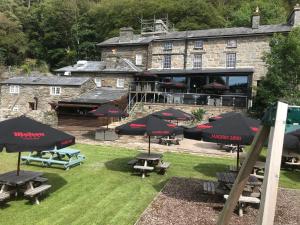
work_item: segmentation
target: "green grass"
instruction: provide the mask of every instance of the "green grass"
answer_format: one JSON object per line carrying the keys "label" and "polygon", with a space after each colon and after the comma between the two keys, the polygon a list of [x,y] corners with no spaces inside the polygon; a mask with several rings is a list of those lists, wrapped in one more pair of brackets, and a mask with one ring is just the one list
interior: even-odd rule
{"label": "green grass", "polygon": [[[53,185],[50,195],[46,196],[41,202],[39,206],[31,204],[22,197],[18,198],[9,202],[0,209],[0,225],[11,225],[15,224],[22,225],[82,225],[86,224],[91,225],[95,224],[100,225],[126,225],[133,224],[156,195],[161,189],[170,177],[174,176],[189,177],[207,179],[215,179],[216,172],[225,170],[229,164],[234,163],[235,159],[223,158],[202,157],[188,154],[170,153],[164,153],[164,159],[172,164],[167,174],[163,176],[153,173],[148,177],[142,180],[141,177],[132,175],[127,163],[131,159],[137,154],[137,151],[98,146],[84,145],[76,145],[86,156],[87,158],[84,164],[73,168],[68,171],[55,168],[43,168],[39,166],[32,166],[22,165],[20,169],[41,171],[45,173],[45,177],[49,178],[49,183]],[[283,171],[281,176],[280,185],[284,187],[296,188],[300,188],[300,180],[299,173]],[[0,153],[0,173],[16,169],[17,154]]]}

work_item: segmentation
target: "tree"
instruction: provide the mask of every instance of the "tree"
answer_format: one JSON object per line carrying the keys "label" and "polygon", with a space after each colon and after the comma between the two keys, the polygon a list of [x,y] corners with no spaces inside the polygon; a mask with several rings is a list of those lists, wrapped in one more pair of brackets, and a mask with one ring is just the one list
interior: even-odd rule
{"label": "tree", "polygon": [[22,32],[22,28],[18,21],[15,21],[4,14],[0,12],[0,63],[4,64],[5,65],[13,65],[20,64],[23,60],[25,56],[27,41],[25,34]]}
{"label": "tree", "polygon": [[270,43],[271,51],[266,55],[265,59],[268,69],[268,71],[265,78],[262,79],[260,84],[257,89],[257,95],[254,100],[254,109],[258,112],[262,112],[265,108],[269,106],[273,103],[279,100],[283,100],[289,102],[289,104],[300,104],[300,28],[294,28],[287,36],[281,35],[275,35],[272,39]]}

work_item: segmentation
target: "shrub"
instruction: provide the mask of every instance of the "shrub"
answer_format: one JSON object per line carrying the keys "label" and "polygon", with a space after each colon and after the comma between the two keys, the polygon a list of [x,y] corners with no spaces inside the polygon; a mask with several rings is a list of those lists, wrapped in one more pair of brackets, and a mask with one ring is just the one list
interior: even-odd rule
{"label": "shrub", "polygon": [[200,108],[193,110],[192,113],[194,116],[196,121],[201,122],[203,119],[203,117],[206,112],[204,109]]}

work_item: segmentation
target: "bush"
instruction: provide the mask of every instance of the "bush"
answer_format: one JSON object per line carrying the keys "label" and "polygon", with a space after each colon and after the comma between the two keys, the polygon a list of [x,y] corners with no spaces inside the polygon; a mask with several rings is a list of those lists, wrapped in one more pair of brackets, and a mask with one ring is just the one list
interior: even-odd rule
{"label": "bush", "polygon": [[206,112],[204,109],[200,108],[197,109],[192,111],[192,113],[194,116],[196,121],[201,122],[203,119],[203,117]]}

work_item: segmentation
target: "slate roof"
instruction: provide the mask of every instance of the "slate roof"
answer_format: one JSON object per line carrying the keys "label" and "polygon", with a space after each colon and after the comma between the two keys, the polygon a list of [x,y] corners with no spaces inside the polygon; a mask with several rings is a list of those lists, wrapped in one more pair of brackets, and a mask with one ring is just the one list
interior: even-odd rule
{"label": "slate roof", "polygon": [[266,35],[270,35],[274,33],[283,33],[291,31],[292,26],[285,24],[279,24],[275,25],[261,25],[256,29],[249,27],[242,27],[224,28],[208,29],[202,30],[180,31],[171,32],[157,36],[144,37],[140,35],[135,35],[133,40],[129,42],[120,42],[118,37],[114,37],[97,44],[99,46],[105,46],[128,45],[138,45],[147,44],[153,41],[173,40],[186,38],[190,39],[203,38],[208,38],[231,37],[247,36]]}
{"label": "slate roof", "polygon": [[141,69],[135,66],[129,59],[121,58],[117,63],[115,68],[107,68],[106,64],[108,64],[104,61],[87,61],[86,60],[84,64],[75,63],[77,64],[73,65],[68,66],[55,70],[55,72],[82,72],[102,72],[106,73],[113,72],[141,72]]}
{"label": "slate roof", "polygon": [[155,69],[149,70],[151,73],[156,74],[198,74],[207,74],[230,73],[234,74],[235,73],[252,73],[254,72],[254,68],[250,68],[219,68],[195,69],[163,69],[159,70]]}
{"label": "slate roof", "polygon": [[76,98],[64,101],[64,102],[77,103],[97,103],[101,104],[117,100],[128,94],[128,90],[124,89],[120,89],[104,87],[100,87],[102,88],[97,88],[90,91],[88,91],[77,97]]}
{"label": "slate roof", "polygon": [[90,79],[89,77],[71,77],[51,76],[15,76],[1,82],[2,85],[5,84],[28,85],[36,85],[63,86],[80,86],[82,85]]}

